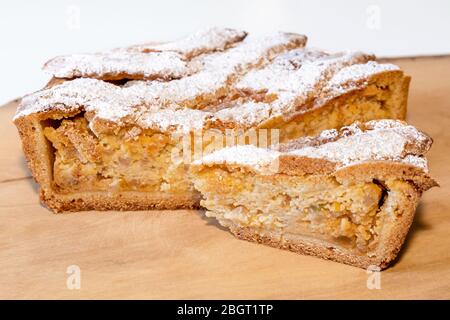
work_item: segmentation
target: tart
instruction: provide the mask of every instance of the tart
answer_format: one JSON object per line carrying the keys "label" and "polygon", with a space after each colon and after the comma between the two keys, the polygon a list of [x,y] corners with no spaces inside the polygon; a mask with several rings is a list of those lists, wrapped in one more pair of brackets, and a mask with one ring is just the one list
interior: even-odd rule
{"label": "tart", "polygon": [[429,175],[424,155],[432,144],[431,137],[399,120],[374,120],[364,123],[358,123],[336,130],[325,130],[318,136],[301,138],[267,149],[249,145],[224,148],[195,161],[191,166],[195,187],[202,195],[201,205],[207,209],[206,215],[216,219],[223,226],[227,227],[238,238],[365,268],[372,266],[384,268],[395,259],[405,239],[422,193],[437,184]]}
{"label": "tart", "polygon": [[39,185],[42,202],[54,211],[166,209],[198,207],[200,198],[188,176],[190,162],[212,151],[235,144],[271,145],[360,121],[386,118],[405,119],[409,79],[396,65],[377,63],[372,55],[360,53],[330,53],[305,47],[306,37],[298,34],[278,32],[264,36],[255,36],[239,30],[211,28],[176,41],[160,44],[151,43],[120,48],[104,52],[56,57],[45,64],[44,69],[54,77],[45,88],[23,98],[14,119],[22,140],[24,152],[33,175]]}

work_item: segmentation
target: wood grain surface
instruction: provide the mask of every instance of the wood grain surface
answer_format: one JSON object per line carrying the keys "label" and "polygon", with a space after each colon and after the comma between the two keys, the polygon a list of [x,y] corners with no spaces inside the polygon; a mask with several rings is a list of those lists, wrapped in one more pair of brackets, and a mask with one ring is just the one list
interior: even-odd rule
{"label": "wood grain surface", "polygon": [[[442,185],[425,193],[417,212],[413,226],[398,260],[391,268],[381,273],[381,289],[368,289],[367,281],[370,274],[361,269],[312,257],[304,256],[238,240],[197,211],[91,212],[55,215],[39,204],[37,189],[26,166],[16,130],[11,122],[18,100],[0,108],[0,289],[0,298],[61,298],[65,299],[94,298],[180,298],[284,299],[325,298],[342,299],[347,298],[376,299],[398,298],[405,299],[427,298],[450,299],[450,291],[450,57],[430,58],[402,59],[394,61],[412,76],[408,120],[434,137],[434,145],[428,156],[432,174]],[[81,272],[81,289],[67,289],[67,267],[77,265]]]}

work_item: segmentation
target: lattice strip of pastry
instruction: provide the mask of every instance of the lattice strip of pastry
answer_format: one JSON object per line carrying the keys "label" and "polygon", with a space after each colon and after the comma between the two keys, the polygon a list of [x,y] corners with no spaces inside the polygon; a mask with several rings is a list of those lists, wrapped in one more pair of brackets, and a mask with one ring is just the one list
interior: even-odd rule
{"label": "lattice strip of pastry", "polygon": [[240,42],[247,36],[247,32],[226,28],[219,28],[215,27],[204,30],[201,30],[180,40],[161,44],[149,44],[137,45],[126,48],[127,51],[149,52],[162,51],[162,52],[171,51],[176,52],[184,57],[184,58],[189,60],[201,54],[206,54],[212,52],[225,50],[234,44]]}
{"label": "lattice strip of pastry", "polygon": [[225,51],[199,56],[191,61],[191,68],[198,69],[196,73],[180,79],[167,82],[131,82],[126,87],[133,87],[142,92],[146,100],[151,101],[157,100],[160,105],[171,105],[176,104],[181,107],[201,109],[218,103],[227,97],[234,81],[253,68],[267,63],[279,53],[295,48],[304,46],[306,38],[301,35],[282,33],[277,33],[263,37],[257,37],[249,36],[235,46]]}
{"label": "lattice strip of pastry", "polygon": [[189,67],[189,60],[198,55],[225,49],[234,44],[243,40],[246,36],[246,32],[230,29],[213,28],[198,32],[183,39],[165,44],[154,45],[140,45],[121,48],[105,52],[89,54],[80,54],[60,56],[49,61],[44,65],[43,69],[58,78],[67,78],[86,77],[107,80],[137,79],[142,80],[168,80],[180,78],[189,75],[192,71]]}
{"label": "lattice strip of pastry", "polygon": [[[302,49],[295,49],[279,56],[264,68],[249,71],[235,86],[235,91],[251,96],[257,96],[260,102],[249,101],[217,111],[216,116],[224,122],[235,122],[247,125],[256,125],[271,115],[287,113],[294,110],[320,95],[334,75],[344,68],[356,64],[365,63],[375,57],[356,52],[358,53],[347,53],[329,54],[318,50]],[[239,119],[235,116],[239,114]]]}
{"label": "lattice strip of pastry", "polygon": [[431,147],[432,141],[427,135],[413,127],[399,120],[373,120],[363,124],[358,122],[340,129],[325,130],[318,137],[303,137],[272,149],[258,148],[252,145],[236,146],[219,150],[204,157],[200,162],[208,164],[219,164],[223,163],[247,165],[257,168],[263,167],[266,162],[270,162],[281,156],[290,156],[320,160],[324,159],[332,162],[340,167],[372,160],[385,160],[402,162],[416,166],[428,172],[426,159],[422,157]]}
{"label": "lattice strip of pastry", "polygon": [[[268,61],[278,53],[304,45],[306,38],[300,35],[283,33],[276,34],[260,38],[249,37],[237,45],[225,51],[200,56],[192,63],[200,70],[194,74],[180,79],[167,82],[151,81],[145,82],[141,81],[131,82],[122,87],[116,86],[102,81],[91,79],[76,79],[40,92],[25,99],[23,104],[34,105],[30,108],[52,108],[49,106],[82,106],[89,111],[95,112],[98,116],[115,121],[129,115],[140,115],[142,110],[151,113],[158,110],[171,107],[180,108],[187,106],[196,106],[201,99],[211,103],[217,101],[221,90],[226,92],[230,81],[253,66],[260,65]],[[141,108],[144,104],[148,108]]]}
{"label": "lattice strip of pastry", "polygon": [[130,81],[123,86],[119,86],[103,81],[86,78],[72,80],[29,96],[24,99],[17,115],[58,108],[62,110],[84,108],[95,119],[102,119],[122,123],[137,123],[143,127],[150,127],[164,130],[175,125],[184,129],[199,127],[206,121],[245,127],[253,126],[277,114],[290,114],[315,99],[326,99],[345,92],[360,79],[364,79],[373,74],[398,68],[392,65],[381,65],[371,61],[374,57],[360,53],[330,54],[317,50],[303,49],[307,37],[298,34],[278,33],[260,38],[248,36],[244,33],[228,29],[212,29],[205,34],[200,33],[184,40],[167,44],[138,46],[115,50],[116,54],[133,54],[178,55],[191,58],[186,65],[190,73],[179,79],[168,81]]}

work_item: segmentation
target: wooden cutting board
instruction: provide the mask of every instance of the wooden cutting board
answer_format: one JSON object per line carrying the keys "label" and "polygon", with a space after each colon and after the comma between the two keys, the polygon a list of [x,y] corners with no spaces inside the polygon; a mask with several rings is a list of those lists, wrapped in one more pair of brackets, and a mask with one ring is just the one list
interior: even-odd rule
{"label": "wooden cutting board", "polygon": [[[429,133],[436,140],[428,156],[432,174],[440,183],[442,187],[430,190],[422,198],[412,229],[396,264],[380,274],[381,289],[368,289],[367,281],[370,274],[361,269],[312,257],[304,256],[238,240],[197,211],[91,212],[55,215],[39,204],[37,190],[24,161],[18,136],[11,121],[18,101],[13,101],[0,109],[0,169],[0,298],[173,298],[177,299],[194,298],[296,299],[313,298],[360,298],[365,299],[382,298],[450,298],[450,57],[403,59],[394,61],[413,77],[410,93],[408,121]],[[76,275],[70,266],[80,267],[80,290],[66,284]]]}

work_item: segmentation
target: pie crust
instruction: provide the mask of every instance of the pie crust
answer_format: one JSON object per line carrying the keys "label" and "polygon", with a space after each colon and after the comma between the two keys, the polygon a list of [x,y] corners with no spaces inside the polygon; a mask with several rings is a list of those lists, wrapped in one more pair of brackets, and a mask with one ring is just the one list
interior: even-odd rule
{"label": "pie crust", "polygon": [[246,143],[250,134],[271,136],[268,145],[314,134],[326,129],[339,128],[357,121],[388,118],[405,119],[409,78],[395,65],[377,63],[373,56],[361,53],[332,53],[306,48],[306,36],[280,32],[264,36],[249,35],[241,30],[213,28],[198,32],[183,39],[161,44],[152,43],[119,48],[105,52],[56,57],[45,64],[44,69],[54,77],[45,88],[23,98],[14,119],[22,140],[24,151],[33,175],[40,186],[41,201],[53,211],[106,210],[113,209],[124,210],[194,208],[199,206],[199,194],[194,188],[188,172],[190,162],[184,148],[186,137],[199,137],[203,155],[228,145],[226,138],[207,150],[217,136],[231,136],[233,141]]}

